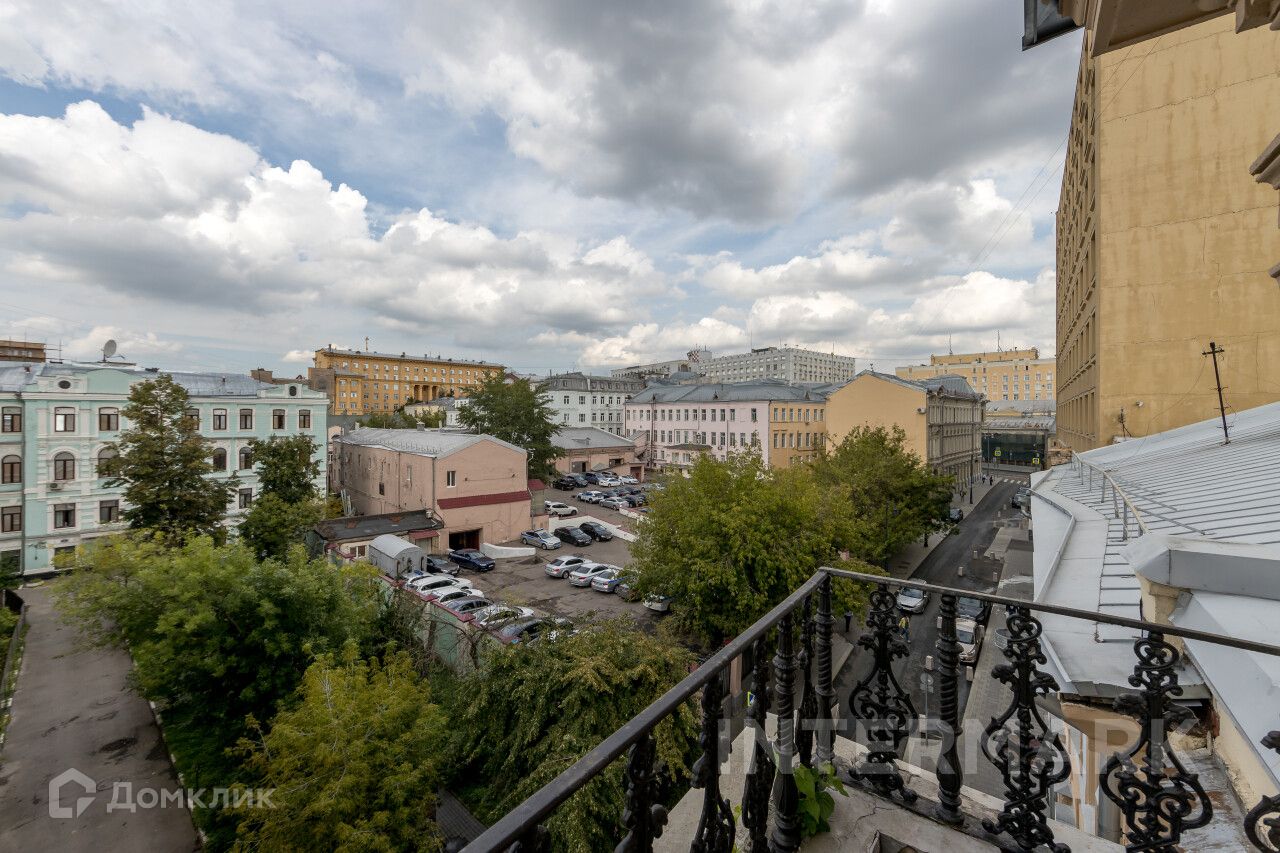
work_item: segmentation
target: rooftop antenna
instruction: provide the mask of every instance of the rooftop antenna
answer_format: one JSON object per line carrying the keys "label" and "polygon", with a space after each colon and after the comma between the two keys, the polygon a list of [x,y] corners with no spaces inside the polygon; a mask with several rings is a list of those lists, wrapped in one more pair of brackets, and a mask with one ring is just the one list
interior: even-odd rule
{"label": "rooftop antenna", "polygon": [[954,355],[952,344],[952,336],[950,333],[948,336],[948,355]]}
{"label": "rooftop antenna", "polygon": [[1219,347],[1211,340],[1209,349],[1201,354],[1205,356],[1212,356],[1215,374],[1215,382],[1217,389],[1222,426],[1224,437],[1224,444],[1230,444],[1228,425],[1225,416],[1225,405],[1223,395],[1223,387],[1221,383],[1217,356],[1225,352],[1224,348]]}
{"label": "rooftop antenna", "polygon": [[1001,344],[1000,330],[997,330],[997,352],[1002,351]]}
{"label": "rooftop antenna", "polygon": [[369,350],[369,338],[370,337],[366,336],[364,337],[365,351],[368,352]]}
{"label": "rooftop antenna", "polygon": [[117,351],[117,342],[113,339],[109,339],[104,345],[102,349],[103,356],[102,361],[107,362],[109,358],[115,355]]}

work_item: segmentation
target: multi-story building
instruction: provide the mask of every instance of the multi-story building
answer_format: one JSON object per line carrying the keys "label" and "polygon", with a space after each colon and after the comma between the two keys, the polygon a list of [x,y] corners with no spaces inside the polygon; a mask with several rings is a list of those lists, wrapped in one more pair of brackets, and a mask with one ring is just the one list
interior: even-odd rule
{"label": "multi-story building", "polygon": [[563,454],[553,462],[560,473],[579,473],[604,471],[643,478],[644,468],[637,455],[636,441],[597,427],[563,426],[552,435],[552,444],[561,450]]}
{"label": "multi-story building", "polygon": [[459,548],[477,548],[483,543],[502,543],[516,538],[532,524],[531,482],[527,476],[527,453],[522,449],[492,436],[445,430],[358,428],[335,438],[337,479],[342,496],[356,515],[427,510],[444,522],[437,535],[417,543],[426,550],[436,552]]}
{"label": "multi-story building", "polygon": [[931,355],[929,364],[898,367],[895,372],[899,378],[914,380],[930,379],[945,375],[958,375],[964,377],[972,389],[985,395],[991,401],[1043,401],[1054,400],[1055,388],[1056,358],[1041,358],[1037,348],[1020,349],[945,355]]}
{"label": "multi-story building", "polygon": [[901,427],[906,435],[906,447],[935,471],[952,477],[958,492],[967,492],[980,471],[982,430],[985,399],[960,376],[946,375],[924,380],[909,380],[885,373],[863,371],[855,379],[827,395],[826,426],[832,445],[837,444],[857,427]]}
{"label": "multi-story building", "polygon": [[46,361],[46,346],[42,343],[3,339],[0,339],[0,362],[19,362],[40,363]]}
{"label": "multi-story building", "polygon": [[766,347],[753,349],[746,353],[715,357],[698,365],[697,370],[706,382],[738,382],[771,379],[788,382],[842,383],[851,380],[857,373],[856,358],[793,347]]}
{"label": "multi-story building", "polygon": [[[1280,111],[1279,40],[1265,28],[1233,33],[1237,21],[1224,4],[1110,4],[1080,1],[1058,3],[1067,13],[1090,22],[1084,37],[1057,217],[1057,385],[1059,438],[1077,451],[1107,445],[1117,438],[1146,435],[1201,420],[1218,409],[1214,372],[1205,353],[1213,340],[1226,351],[1219,359],[1228,404],[1237,412],[1280,398],[1280,389],[1266,369],[1280,362],[1280,289],[1271,275],[1280,254],[1274,195],[1261,172],[1249,169],[1273,140]],[[1242,14],[1262,3],[1233,3]]]}
{"label": "multi-story building", "polygon": [[764,382],[650,386],[632,397],[625,407],[626,436],[635,440],[649,468],[687,467],[703,454],[722,460],[745,449],[755,448],[770,467],[783,468],[814,456],[825,441],[824,409],[826,401],[821,390],[772,381]]}
{"label": "multi-story building", "polygon": [[611,376],[615,378],[629,378],[643,380],[654,378],[668,378],[678,374],[688,374],[695,375],[700,372],[700,366],[712,360],[712,352],[704,349],[689,350],[685,358],[635,365],[611,370]]}
{"label": "multi-story building", "polygon": [[464,396],[488,378],[504,372],[504,366],[494,363],[436,357],[381,353],[326,347],[315,351],[315,365],[310,372],[313,387],[329,394],[331,414],[358,414],[394,411],[409,402],[425,402],[444,396]]}
{"label": "multi-story building", "polygon": [[546,394],[555,413],[553,420],[557,423],[568,426],[596,426],[614,433],[623,431],[623,407],[629,398],[645,388],[645,380],[627,377],[601,377],[574,372],[548,377],[538,385]]}
{"label": "multi-story building", "polygon": [[[109,486],[97,473],[98,462],[113,452],[109,446],[129,424],[122,412],[133,384],[158,376],[160,371],[92,364],[24,363],[0,363],[0,467],[0,560],[27,573],[49,571],[57,555],[72,553],[77,546],[96,537],[122,531],[123,488]],[[245,375],[164,371],[190,394],[189,416],[198,419],[201,434],[212,442],[213,478],[239,477],[240,487],[227,510],[230,524],[250,506],[259,489],[249,446],[249,440],[297,434],[312,435],[321,469],[316,488],[325,489],[326,397],[299,384],[267,385]]]}

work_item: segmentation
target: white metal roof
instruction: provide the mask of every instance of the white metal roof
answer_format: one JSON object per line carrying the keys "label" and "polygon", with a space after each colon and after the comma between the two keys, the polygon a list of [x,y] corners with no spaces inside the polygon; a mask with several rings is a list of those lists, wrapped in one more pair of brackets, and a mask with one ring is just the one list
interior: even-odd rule
{"label": "white metal roof", "polygon": [[338,441],[345,444],[375,447],[433,457],[444,457],[483,441],[493,442],[522,454],[526,453],[522,448],[487,434],[479,434],[443,429],[401,429],[367,428],[363,427],[337,437]]}

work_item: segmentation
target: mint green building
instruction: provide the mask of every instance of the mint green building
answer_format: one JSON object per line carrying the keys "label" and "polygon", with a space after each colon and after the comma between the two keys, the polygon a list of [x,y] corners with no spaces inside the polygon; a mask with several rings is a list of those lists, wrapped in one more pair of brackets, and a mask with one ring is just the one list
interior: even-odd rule
{"label": "mint green building", "polygon": [[[124,530],[122,489],[109,487],[97,474],[98,460],[112,452],[108,447],[128,425],[122,414],[132,384],[158,376],[162,371],[100,364],[0,362],[0,563],[31,575],[51,571],[56,555],[70,552],[87,540]],[[317,489],[325,489],[327,395],[300,384],[264,384],[245,375],[164,371],[190,394],[190,416],[199,418],[200,431],[213,445],[214,477],[240,476],[241,484],[228,509],[229,525],[248,508],[259,489],[248,447],[249,440],[302,433],[312,435],[321,472],[316,481]]]}

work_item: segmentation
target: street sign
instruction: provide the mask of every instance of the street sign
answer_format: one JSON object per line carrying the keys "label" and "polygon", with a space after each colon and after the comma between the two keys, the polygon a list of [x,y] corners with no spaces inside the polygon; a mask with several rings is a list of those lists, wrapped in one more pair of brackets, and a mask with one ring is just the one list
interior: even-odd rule
{"label": "street sign", "polygon": [[993,452],[994,457],[998,458],[1002,456],[1002,452],[1000,448],[996,448]]}
{"label": "street sign", "polygon": [[1032,460],[1032,464],[1039,465],[1041,460],[1039,456],[1037,455],[1038,456],[1034,456]]}
{"label": "street sign", "polygon": [[934,681],[933,676],[928,672],[922,672],[920,675],[919,681],[921,689],[925,691],[929,691],[933,689]]}

